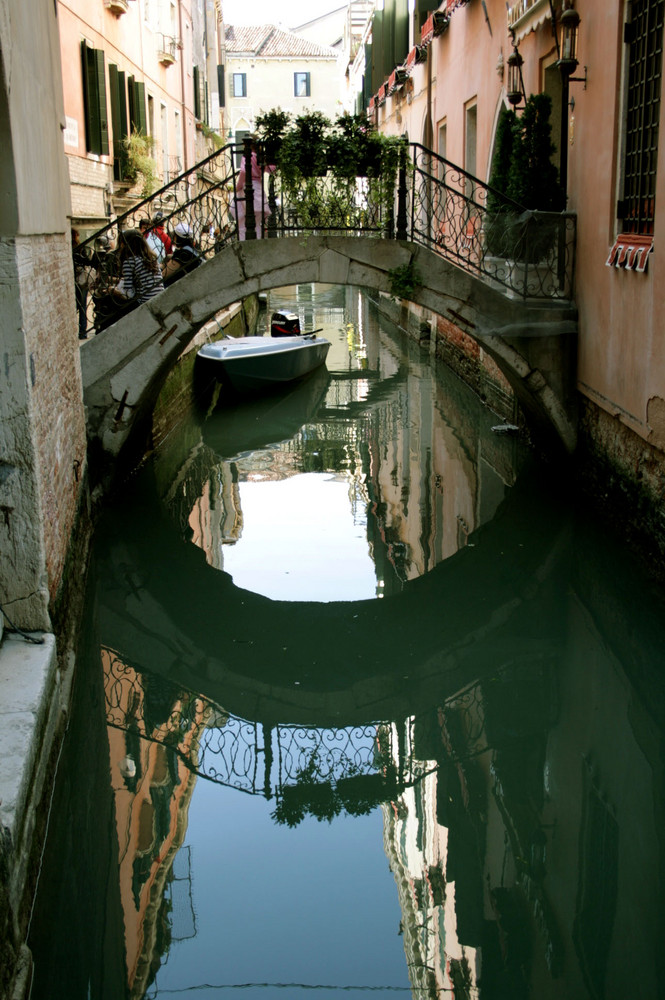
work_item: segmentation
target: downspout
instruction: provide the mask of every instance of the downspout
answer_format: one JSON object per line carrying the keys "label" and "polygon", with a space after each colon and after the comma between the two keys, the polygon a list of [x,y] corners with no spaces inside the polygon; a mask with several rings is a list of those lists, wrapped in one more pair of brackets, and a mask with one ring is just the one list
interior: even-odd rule
{"label": "downspout", "polygon": [[189,166],[188,161],[187,122],[187,113],[185,99],[185,86],[184,45],[183,20],[182,17],[182,0],[178,1],[178,15],[181,49],[181,56],[180,60],[181,70],[181,105],[182,109],[181,122],[182,137],[183,159],[183,171],[187,171]]}

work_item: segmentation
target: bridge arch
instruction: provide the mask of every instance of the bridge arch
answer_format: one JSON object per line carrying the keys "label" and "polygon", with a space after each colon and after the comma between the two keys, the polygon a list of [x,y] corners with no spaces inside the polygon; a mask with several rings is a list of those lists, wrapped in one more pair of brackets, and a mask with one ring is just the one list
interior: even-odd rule
{"label": "bridge arch", "polygon": [[572,366],[577,326],[576,311],[569,301],[544,300],[536,302],[513,298],[491,284],[465,272],[435,252],[415,244],[366,236],[305,235],[275,239],[231,243],[211,260],[86,343],[81,348],[82,377],[92,452],[105,457],[107,463],[116,462],[126,447],[136,426],[148,415],[171,367],[202,325],[222,309],[246,296],[276,287],[316,282],[352,285],[390,294],[391,271],[413,260],[421,281],[411,296],[412,301],[447,318],[482,345],[506,376],[537,432],[543,433],[572,453],[576,442],[573,399]]}

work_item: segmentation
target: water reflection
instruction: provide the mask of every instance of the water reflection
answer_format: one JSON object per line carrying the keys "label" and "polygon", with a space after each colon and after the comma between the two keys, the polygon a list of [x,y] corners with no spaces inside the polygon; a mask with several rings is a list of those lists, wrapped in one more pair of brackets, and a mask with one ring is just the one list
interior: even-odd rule
{"label": "water reflection", "polygon": [[[234,411],[211,411],[174,434],[109,512],[96,540],[94,585],[77,697],[53,811],[71,822],[52,826],[31,939],[36,963],[34,998],[276,995],[310,992],[359,1000],[366,994],[495,999],[632,997],[653,1000],[665,987],[663,963],[665,844],[663,594],[647,584],[625,554],[568,504],[564,484],[521,461],[510,442],[491,435],[492,417],[452,378],[433,385],[419,355],[376,322],[354,292],[328,291],[304,302],[306,325],[339,327],[330,379],[256,408],[254,423]],[[241,551],[251,517],[275,524],[274,509],[247,504],[242,490],[259,470],[256,488],[320,475],[345,488],[326,511],[326,518],[347,518],[362,540],[371,570],[370,592],[354,600],[351,578],[319,597],[294,598],[276,573],[274,598],[229,572],[229,548]],[[370,828],[373,858],[385,851],[394,881],[387,889],[359,845]],[[220,859],[234,827],[238,834],[226,867]],[[238,932],[247,899],[251,905],[245,937]],[[326,578],[331,567],[322,556],[317,573]]]}

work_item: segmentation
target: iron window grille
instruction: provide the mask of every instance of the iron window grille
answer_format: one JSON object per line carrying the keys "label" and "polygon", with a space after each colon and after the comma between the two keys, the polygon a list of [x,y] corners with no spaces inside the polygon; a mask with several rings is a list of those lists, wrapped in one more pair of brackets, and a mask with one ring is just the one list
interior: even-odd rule
{"label": "iron window grille", "polygon": [[665,0],[632,0],[625,29],[628,65],[627,82],[625,146],[623,170],[623,197],[616,208],[623,233],[653,234],[654,221],[660,103],[662,72],[662,47]]}

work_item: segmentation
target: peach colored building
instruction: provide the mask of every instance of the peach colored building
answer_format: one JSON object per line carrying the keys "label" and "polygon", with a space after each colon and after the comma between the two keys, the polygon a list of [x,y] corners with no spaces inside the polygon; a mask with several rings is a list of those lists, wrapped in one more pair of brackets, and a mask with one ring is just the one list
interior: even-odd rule
{"label": "peach colored building", "polygon": [[[621,488],[616,496],[631,495],[627,511],[637,502],[651,532],[657,534],[665,476],[665,339],[662,334],[665,283],[659,279],[657,246],[658,216],[665,204],[665,165],[658,135],[663,128],[661,53],[664,5],[658,0],[622,0],[614,4],[579,4],[579,12],[565,14],[560,0],[487,0],[483,3],[446,0],[437,7],[432,0],[385,0],[369,25],[364,52],[354,66],[356,80],[379,127],[428,146],[484,181],[488,181],[499,112],[508,103],[509,61],[515,50],[520,55],[524,94],[546,92],[552,97],[552,130],[556,163],[567,176],[567,209],[577,217],[575,298],[579,311],[577,371],[581,466],[606,488],[608,478]],[[564,23],[577,20],[577,64],[561,62],[566,46]]]}
{"label": "peach colored building", "polygon": [[73,225],[91,233],[128,207],[127,196],[141,197],[142,184],[132,186],[124,142],[135,130],[150,137],[156,177],[152,188],[160,187],[213,151],[204,132],[219,132],[223,126],[219,87],[221,3],[206,4],[201,0],[102,0],[94,5],[84,0],[61,0],[58,5],[65,114],[63,136],[70,176]]}

